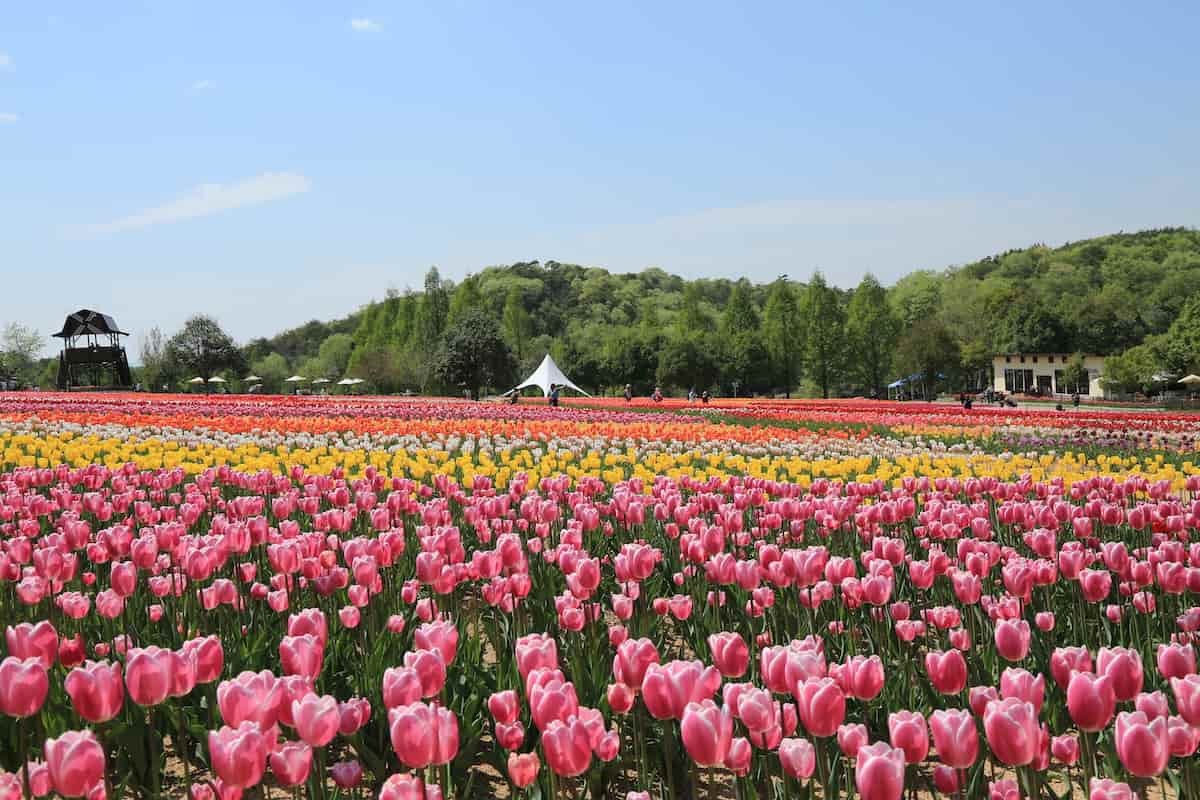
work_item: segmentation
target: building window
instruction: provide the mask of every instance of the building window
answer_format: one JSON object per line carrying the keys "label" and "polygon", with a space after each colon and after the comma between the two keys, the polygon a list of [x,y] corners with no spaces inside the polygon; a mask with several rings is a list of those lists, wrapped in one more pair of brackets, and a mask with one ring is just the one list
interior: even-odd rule
{"label": "building window", "polygon": [[1005,363],[1011,363],[1011,356],[1007,355],[1005,357]]}
{"label": "building window", "polygon": [[1033,356],[1032,359],[1032,363],[1038,363],[1038,358],[1037,356]]}
{"label": "building window", "polygon": [[1025,363],[1025,356],[1021,355],[1019,358],[1020,363]]}
{"label": "building window", "polygon": [[1034,378],[1032,369],[1004,369],[1005,391],[1012,393],[1022,393],[1027,392],[1034,387]]}

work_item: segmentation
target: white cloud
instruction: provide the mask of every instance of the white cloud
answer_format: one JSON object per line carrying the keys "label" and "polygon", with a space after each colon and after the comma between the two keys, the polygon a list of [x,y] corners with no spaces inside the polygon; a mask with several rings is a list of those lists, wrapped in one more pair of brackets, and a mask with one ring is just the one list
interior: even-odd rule
{"label": "white cloud", "polygon": [[11,57],[6,52],[0,51],[0,71],[13,70],[15,66]]}
{"label": "white cloud", "polygon": [[86,234],[112,233],[207,216],[234,209],[259,205],[309,191],[311,180],[301,174],[286,173],[266,173],[228,185],[204,184],[177,198],[162,205],[150,208],[111,222],[83,226],[80,231]]}
{"label": "white cloud", "polygon": [[210,79],[201,79],[195,81],[192,85],[192,89],[195,91],[205,91],[214,89],[217,85],[215,81]]}
{"label": "white cloud", "polygon": [[382,24],[374,20],[367,18],[351,18],[350,23],[351,29],[357,32],[370,33],[375,33],[382,32],[383,28]]}
{"label": "white cloud", "polygon": [[20,118],[18,114],[9,112],[0,112],[0,125],[9,124],[15,124]]}

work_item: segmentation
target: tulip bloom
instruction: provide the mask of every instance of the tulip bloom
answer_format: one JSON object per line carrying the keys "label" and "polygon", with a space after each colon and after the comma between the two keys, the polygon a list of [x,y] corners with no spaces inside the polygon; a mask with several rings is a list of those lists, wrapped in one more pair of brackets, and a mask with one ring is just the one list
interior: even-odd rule
{"label": "tulip bloom", "polygon": [[1149,721],[1143,712],[1124,712],[1118,715],[1114,730],[1114,737],[1118,755],[1126,770],[1139,777],[1150,778],[1157,776],[1164,770],[1171,756],[1167,720],[1161,717]]}
{"label": "tulip bloom", "polygon": [[1036,712],[1032,704],[1015,698],[1008,698],[989,703],[984,714],[984,727],[989,746],[998,759],[1009,766],[1023,766],[1032,762],[1037,754],[1040,736]]}
{"label": "tulip bloom", "polygon": [[1157,650],[1157,667],[1162,677],[1168,680],[1175,678],[1180,678],[1196,672],[1196,659],[1195,652],[1191,643],[1183,645],[1173,643],[1168,644],[1159,644]]}
{"label": "tulip bloom", "polygon": [[552,720],[542,734],[541,745],[548,765],[555,774],[565,777],[573,777],[583,774],[590,766],[593,753],[593,747],[587,725],[577,717],[573,716],[564,721]]}
{"label": "tulip bloom", "polygon": [[778,754],[782,768],[789,775],[800,780],[804,780],[812,776],[815,770],[815,749],[810,741],[798,738],[785,738],[779,743]]}
{"label": "tulip bloom", "polygon": [[722,675],[728,678],[738,678],[745,674],[748,668],[750,655],[748,646],[740,634],[733,632],[719,632],[708,636],[708,644],[713,657],[713,662]]}
{"label": "tulip bloom", "polygon": [[906,766],[904,752],[884,742],[877,742],[858,749],[855,776],[856,787],[862,800],[899,800],[903,792]]}
{"label": "tulip bloom", "polygon": [[955,769],[966,769],[974,764],[978,756],[978,737],[975,721],[970,712],[963,710],[939,710],[934,711],[929,718],[929,725],[938,757],[946,765]]}
{"label": "tulip bloom", "polygon": [[1031,630],[1026,620],[1003,619],[996,622],[994,633],[994,640],[997,651],[1003,659],[1014,662],[1023,660],[1028,653],[1031,641]]}
{"label": "tulip bloom", "polygon": [[271,770],[278,780],[280,785],[285,787],[298,786],[306,781],[311,769],[313,753],[311,748],[308,744],[301,742],[289,742],[284,744],[276,751],[270,754],[269,761]]}
{"label": "tulip bloom", "polygon": [[255,723],[245,720],[237,728],[225,727],[209,733],[209,748],[213,770],[223,782],[232,786],[242,788],[253,786],[259,783],[265,769],[269,747],[268,739]]}
{"label": "tulip bloom", "polygon": [[927,757],[929,748],[929,737],[925,719],[919,712],[899,711],[890,714],[888,720],[889,733],[892,746],[904,751],[906,764],[918,764]]}
{"label": "tulip bloom", "polygon": [[715,667],[704,667],[701,661],[672,661],[665,665],[651,664],[646,669],[642,685],[642,697],[647,709],[655,719],[681,719],[685,708],[691,703],[699,702],[712,696],[720,685],[721,675]]}
{"label": "tulip bloom", "polygon": [[120,712],[124,699],[124,690],[120,664],[113,663],[87,661],[83,667],[76,667],[68,675],[65,681],[65,688],[75,710],[83,719],[94,724],[106,722],[112,719]]}
{"label": "tulip bloom", "polygon": [[145,648],[131,648],[128,652],[125,668],[125,682],[130,699],[141,706],[154,706],[160,704],[169,696],[173,679],[173,671],[177,667],[172,660],[172,651],[152,646]]}
{"label": "tulip bloom", "polygon": [[311,693],[299,700],[292,700],[291,713],[297,733],[303,741],[314,747],[324,747],[335,737],[340,726],[340,716],[337,700],[330,696],[319,696]]}
{"label": "tulip bloom", "polygon": [[1112,679],[1106,675],[1098,677],[1090,673],[1074,671],[1067,689],[1067,700],[1068,710],[1072,718],[1081,730],[1094,732],[1102,730],[1109,724],[1115,712],[1116,698],[1112,688]]}
{"label": "tulip bloom", "polygon": [[681,719],[681,735],[685,748],[692,759],[699,767],[710,767],[723,765],[731,745],[733,725],[733,718],[710,700],[706,700],[701,703],[693,703],[687,706]]}
{"label": "tulip bloom", "polygon": [[321,671],[325,648],[313,634],[304,634],[299,636],[285,636],[280,640],[279,651],[283,675],[297,675],[314,680]]}
{"label": "tulip bloom", "polygon": [[64,797],[84,797],[98,785],[102,786],[106,766],[104,750],[90,730],[80,731],[69,731],[56,738],[47,739],[44,745],[45,764],[54,790]]}
{"label": "tulip bloom", "polygon": [[540,761],[536,753],[526,753],[522,754],[510,753],[507,763],[507,769],[511,782],[519,789],[523,789],[529,786],[535,781],[540,768]]}
{"label": "tulip bloom", "polygon": [[1114,647],[1112,648],[1103,648],[1097,653],[1096,672],[1111,679],[1114,694],[1118,702],[1126,702],[1132,700],[1143,688],[1143,665],[1139,653],[1133,649]]}
{"label": "tulip bloom", "polygon": [[49,621],[44,620],[34,624],[25,622],[14,626],[7,626],[5,636],[9,656],[20,659],[37,658],[48,671],[56,661],[59,646],[59,637],[54,627]]}
{"label": "tulip bloom", "polygon": [[1089,787],[1089,800],[1137,800],[1137,796],[1128,784],[1107,779],[1092,778]]}
{"label": "tulip bloom", "polygon": [[800,684],[798,688],[797,705],[801,721],[807,731],[813,736],[822,737],[833,736],[846,717],[846,700],[841,688],[830,677],[820,679],[809,679]]}
{"label": "tulip bloom", "polygon": [[22,718],[31,716],[40,710],[46,699],[49,689],[48,673],[42,661],[36,658],[21,659],[10,655],[0,663],[0,713],[13,717]]}
{"label": "tulip bloom", "polygon": [[931,683],[936,691],[942,694],[951,695],[961,693],[966,686],[967,678],[967,665],[961,653],[957,649],[944,652],[932,651],[927,653],[925,657],[925,668]]}

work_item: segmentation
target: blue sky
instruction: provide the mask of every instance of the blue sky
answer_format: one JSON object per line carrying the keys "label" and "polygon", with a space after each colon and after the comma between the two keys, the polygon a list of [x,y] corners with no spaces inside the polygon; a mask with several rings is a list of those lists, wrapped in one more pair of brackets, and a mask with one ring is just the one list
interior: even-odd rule
{"label": "blue sky", "polygon": [[169,334],[194,311],[212,313],[241,341],[315,318],[339,317],[391,287],[417,286],[431,263],[455,279],[489,264],[553,258],[629,272],[653,265],[687,276],[808,276],[815,268],[845,287],[870,270],[889,283],[914,268],[938,268],[1039,241],[1053,244],[1122,229],[1200,224],[1200,82],[1194,48],[1200,5],[1107,3],[971,4],[632,3],[256,3],[6,3],[0,7],[0,316],[50,332],[78,306],[104,309],[136,335],[156,324]]}

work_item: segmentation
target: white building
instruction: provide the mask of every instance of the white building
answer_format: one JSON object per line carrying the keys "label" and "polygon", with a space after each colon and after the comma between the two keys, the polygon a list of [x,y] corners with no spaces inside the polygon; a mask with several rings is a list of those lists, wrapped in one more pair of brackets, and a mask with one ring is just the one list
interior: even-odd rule
{"label": "white building", "polygon": [[1077,392],[1082,396],[1101,398],[1105,395],[1100,382],[1103,373],[1104,356],[1084,355],[1084,365],[1088,373],[1088,382],[1077,386],[1068,384],[1064,378],[1064,372],[1074,355],[1054,353],[1010,353],[994,355],[993,360],[993,390],[1006,393],[1035,393],[1043,396],[1058,395],[1071,395]]}

